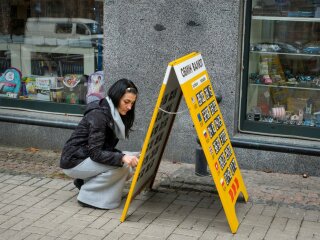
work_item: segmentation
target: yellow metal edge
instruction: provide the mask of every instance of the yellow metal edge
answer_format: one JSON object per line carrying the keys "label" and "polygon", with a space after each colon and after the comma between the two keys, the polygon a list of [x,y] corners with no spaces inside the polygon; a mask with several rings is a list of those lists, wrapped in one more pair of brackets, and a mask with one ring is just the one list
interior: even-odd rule
{"label": "yellow metal edge", "polygon": [[194,56],[201,54],[198,52],[193,52],[189,54],[184,56],[169,63],[169,66],[173,66],[185,61],[193,57],[196,57]]}
{"label": "yellow metal edge", "polygon": [[[166,89],[166,84],[163,83],[161,87],[158,99],[156,103],[152,117],[150,123],[145,139],[143,147],[141,153],[140,159],[144,159],[146,151],[151,135],[159,109],[164,93]],[[120,219],[120,222],[124,222],[133,196],[133,194],[137,180],[139,174],[143,163],[143,161],[139,161],[135,172],[133,178],[130,188],[125,205]],[[171,69],[171,66],[167,66],[170,67]]]}

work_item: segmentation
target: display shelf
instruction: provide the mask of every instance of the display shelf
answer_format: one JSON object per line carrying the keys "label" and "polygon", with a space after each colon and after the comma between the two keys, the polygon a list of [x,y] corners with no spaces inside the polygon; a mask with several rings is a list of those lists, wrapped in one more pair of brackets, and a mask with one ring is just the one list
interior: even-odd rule
{"label": "display shelf", "polygon": [[316,88],[308,87],[304,87],[288,86],[279,85],[265,84],[261,84],[251,83],[248,85],[253,86],[264,87],[273,88],[277,88],[292,89],[301,90],[305,90],[320,91],[320,87]]}
{"label": "display shelf", "polygon": [[320,18],[314,18],[308,17],[310,18],[304,17],[286,17],[280,16],[282,17],[274,16],[252,16],[252,20],[256,20],[271,21],[285,21],[302,22],[320,22]]}
{"label": "display shelf", "polygon": [[320,57],[320,54],[315,54],[299,53],[295,53],[279,52],[262,51],[257,51],[251,50],[250,53],[255,54],[264,54],[281,55],[291,56],[308,57]]}

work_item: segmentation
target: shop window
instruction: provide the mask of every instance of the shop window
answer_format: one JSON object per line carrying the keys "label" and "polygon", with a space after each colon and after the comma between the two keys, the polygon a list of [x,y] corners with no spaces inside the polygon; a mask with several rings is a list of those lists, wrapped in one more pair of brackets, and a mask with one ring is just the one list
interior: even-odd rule
{"label": "shop window", "polygon": [[320,8],[320,1],[284,0],[257,0],[248,2],[246,14],[245,33],[244,66],[242,85],[242,95],[240,125],[240,131],[261,134],[303,138],[319,139],[320,133]]}
{"label": "shop window", "polygon": [[32,0],[19,0],[13,1],[5,0],[0,2],[1,18],[0,31],[0,107],[26,109],[64,113],[81,114],[85,108],[88,76],[97,71],[102,71],[102,45],[103,32],[102,28],[103,6],[103,1],[96,0],[92,1],[80,0],[59,1],[53,0],[36,1]]}

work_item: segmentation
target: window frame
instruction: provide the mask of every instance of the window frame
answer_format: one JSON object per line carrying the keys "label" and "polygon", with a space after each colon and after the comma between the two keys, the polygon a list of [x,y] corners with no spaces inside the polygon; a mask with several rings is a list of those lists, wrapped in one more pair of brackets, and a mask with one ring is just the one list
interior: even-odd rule
{"label": "window frame", "polygon": [[318,140],[320,135],[320,127],[312,127],[300,125],[291,125],[271,123],[255,121],[247,120],[246,117],[248,91],[249,71],[250,38],[251,31],[252,11],[252,0],[248,0],[245,6],[244,27],[243,34],[243,45],[242,66],[241,79],[240,94],[239,117],[239,121],[238,128],[239,132],[246,133],[261,135],[265,135],[283,137],[296,138],[314,140]]}

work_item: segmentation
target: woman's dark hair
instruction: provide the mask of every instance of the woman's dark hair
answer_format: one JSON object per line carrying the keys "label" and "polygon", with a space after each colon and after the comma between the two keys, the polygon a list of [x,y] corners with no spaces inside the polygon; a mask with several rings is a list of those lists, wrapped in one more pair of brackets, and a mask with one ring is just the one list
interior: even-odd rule
{"label": "woman's dark hair", "polygon": [[[115,107],[118,107],[119,105],[120,100],[125,93],[130,92],[137,95],[138,94],[138,90],[134,83],[130,80],[123,78],[114,83],[109,89],[107,95],[108,93],[108,95],[112,101]],[[135,103],[134,103],[131,109],[124,116],[120,115],[125,126],[125,134],[127,138],[134,122],[135,116]]]}

